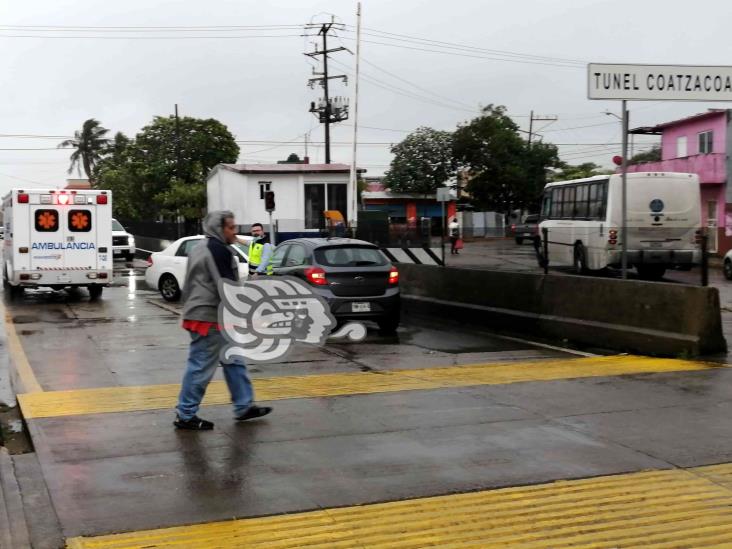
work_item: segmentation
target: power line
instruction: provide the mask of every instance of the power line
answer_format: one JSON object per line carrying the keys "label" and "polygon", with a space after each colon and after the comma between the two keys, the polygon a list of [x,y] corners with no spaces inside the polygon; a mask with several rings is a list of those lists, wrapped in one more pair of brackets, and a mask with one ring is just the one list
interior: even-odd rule
{"label": "power line", "polygon": [[237,39],[270,38],[302,37],[302,34],[257,35],[223,36],[93,36],[95,35],[86,36],[82,35],[78,36],[62,36],[40,35],[16,35],[0,34],[0,38],[31,38],[54,39],[85,39],[108,40],[204,40],[211,39],[215,40],[226,39]]}
{"label": "power line", "polygon": [[[476,46],[443,41],[383,31],[376,29],[370,28],[364,30],[370,35],[375,37],[410,42],[427,45],[470,51],[476,51],[485,53],[512,56],[529,59],[579,64],[583,66],[586,65],[586,61],[574,59],[570,59],[558,57],[542,56],[511,51],[483,48]],[[353,27],[346,24],[346,27]],[[346,32],[353,32],[351,29]]]}
{"label": "power line", "polygon": [[[401,44],[374,41],[362,39],[362,42],[371,44],[388,46],[403,49],[443,54],[461,57],[487,60],[496,61],[511,62],[527,64],[543,65],[570,68],[579,69],[584,69],[584,66],[571,64],[555,63],[535,60],[512,58],[491,57],[483,55],[475,55],[453,51],[445,50],[439,50],[409,46]],[[347,40],[355,40],[350,37],[342,37]]]}

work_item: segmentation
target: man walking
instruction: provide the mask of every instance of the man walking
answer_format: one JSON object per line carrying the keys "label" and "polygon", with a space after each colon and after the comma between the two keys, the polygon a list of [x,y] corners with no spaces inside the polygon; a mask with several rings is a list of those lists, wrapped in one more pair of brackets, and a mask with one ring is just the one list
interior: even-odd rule
{"label": "man walking", "polygon": [[265,274],[273,248],[269,238],[264,232],[262,223],[254,223],[251,228],[251,234],[254,238],[250,244],[248,257],[249,259],[249,271],[250,275],[256,275]]}
{"label": "man walking", "polygon": [[[188,330],[191,340],[188,359],[177,406],[177,416],[174,424],[177,429],[200,430],[213,430],[214,423],[201,419],[196,415],[208,385],[220,363],[220,352],[227,343],[218,324],[218,311],[221,300],[218,283],[222,278],[238,281],[238,264],[230,244],[236,241],[236,227],[233,213],[226,211],[214,211],[207,215],[203,224],[206,238],[192,249],[188,257],[183,314],[183,328]],[[222,363],[225,380],[232,397],[235,419],[239,421],[261,417],[270,413],[272,408],[254,405],[253,388],[243,359],[235,359],[230,363]]]}

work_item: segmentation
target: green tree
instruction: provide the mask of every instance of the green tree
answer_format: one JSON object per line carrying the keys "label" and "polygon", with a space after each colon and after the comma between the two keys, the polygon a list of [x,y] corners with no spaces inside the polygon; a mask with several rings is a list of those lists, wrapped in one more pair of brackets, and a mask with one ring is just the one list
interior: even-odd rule
{"label": "green tree", "polygon": [[440,131],[427,127],[420,127],[410,134],[400,143],[391,147],[394,157],[384,179],[384,185],[393,192],[423,194],[433,194],[437,188],[442,186],[456,174],[456,168],[452,150],[452,133],[444,131]]}
{"label": "green tree", "polygon": [[654,145],[651,149],[647,151],[639,153],[630,158],[628,162],[630,165],[642,163],[647,162],[654,162],[662,160],[662,151],[660,145]]}
{"label": "green tree", "polygon": [[206,203],[206,176],[213,167],[220,163],[235,163],[239,154],[239,148],[233,136],[224,124],[213,119],[180,118],[178,128],[174,117],[156,117],[151,124],[143,128],[133,141],[124,142],[126,138],[120,138],[119,149],[115,149],[116,141],[108,150],[108,155],[101,163],[99,173],[100,185],[110,188],[115,196],[115,203],[133,218],[154,219],[161,215],[171,217],[181,215],[190,220],[199,218]]}
{"label": "green tree", "polygon": [[610,173],[614,173],[613,170],[607,170],[603,169],[598,165],[592,162],[586,162],[575,166],[565,162],[560,162],[555,171],[551,174],[550,179],[552,181],[562,181],[576,179],[586,178],[598,175],[602,175]]}
{"label": "green tree", "polygon": [[528,144],[519,134],[519,127],[506,113],[505,107],[489,105],[483,109],[482,115],[458,127],[454,135],[454,152],[457,163],[468,183],[466,189],[478,207],[509,213],[518,208],[534,208],[549,174],[549,168],[558,164],[558,153],[555,145],[540,143]]}
{"label": "green tree", "polygon": [[81,131],[77,130],[74,134],[74,138],[66,140],[58,145],[59,148],[73,147],[75,149],[70,158],[69,175],[76,168],[80,176],[82,166],[86,175],[92,185],[94,182],[94,172],[97,164],[108,146],[109,140],[105,137],[109,130],[101,126],[100,122],[95,119],[88,119],[83,124]]}

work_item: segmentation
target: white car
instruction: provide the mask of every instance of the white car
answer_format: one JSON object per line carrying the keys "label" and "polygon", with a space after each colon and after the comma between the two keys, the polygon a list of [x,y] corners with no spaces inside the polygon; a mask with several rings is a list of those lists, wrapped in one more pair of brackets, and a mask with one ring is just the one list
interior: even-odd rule
{"label": "white car", "polygon": [[726,279],[732,280],[732,249],[725,254],[723,261],[723,272]]}
{"label": "white car", "polygon": [[[145,274],[145,280],[150,288],[157,288],[166,301],[179,301],[184,287],[188,254],[205,237],[201,235],[180,238],[174,242],[163,251],[154,253],[147,259],[148,265]],[[239,260],[239,276],[242,280],[248,278],[248,258],[249,244],[252,236],[237,236],[238,242],[232,245]]]}
{"label": "white car", "polygon": [[114,218],[112,220],[112,237],[113,259],[123,258],[127,261],[133,261],[136,252],[134,236],[127,232],[121,224]]}

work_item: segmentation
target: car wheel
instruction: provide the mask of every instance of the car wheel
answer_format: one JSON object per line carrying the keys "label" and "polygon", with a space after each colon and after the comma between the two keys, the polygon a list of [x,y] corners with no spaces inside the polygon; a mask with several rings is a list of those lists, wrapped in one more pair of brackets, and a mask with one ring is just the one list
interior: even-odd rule
{"label": "car wheel", "polygon": [[159,289],[162,296],[166,301],[174,302],[179,300],[181,296],[181,291],[177,281],[173,275],[166,274],[161,277],[159,284]]}
{"label": "car wheel", "polygon": [[587,266],[586,253],[585,247],[580,243],[576,243],[574,250],[574,270],[576,274],[587,274],[588,270]]}
{"label": "car wheel", "polygon": [[523,238],[516,237],[515,240],[516,244],[521,245],[523,242]]}
{"label": "car wheel", "polygon": [[725,259],[723,267],[723,272],[726,279],[731,280],[732,280],[732,261],[729,259]]}
{"label": "car wheel", "polygon": [[99,299],[102,295],[103,291],[103,286],[97,285],[90,285],[89,287],[88,285],[88,290],[90,297],[90,301],[95,301]]}
{"label": "car wheel", "polygon": [[400,323],[400,318],[398,314],[394,316],[381,319],[380,318],[377,322],[380,332],[384,334],[394,334],[397,330]]}
{"label": "car wheel", "polygon": [[657,265],[637,265],[636,268],[641,279],[646,280],[653,281],[657,281],[662,279],[666,271],[666,267]]}

